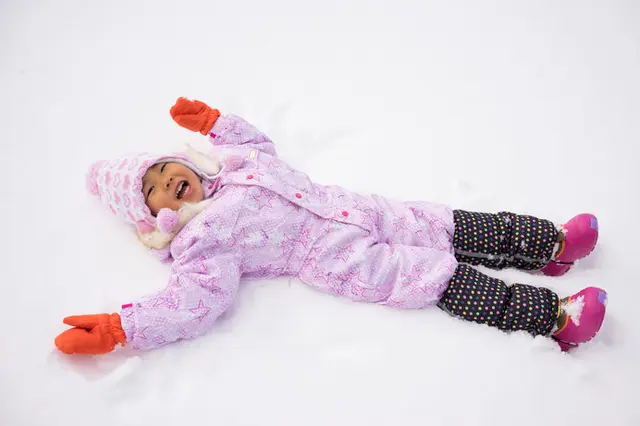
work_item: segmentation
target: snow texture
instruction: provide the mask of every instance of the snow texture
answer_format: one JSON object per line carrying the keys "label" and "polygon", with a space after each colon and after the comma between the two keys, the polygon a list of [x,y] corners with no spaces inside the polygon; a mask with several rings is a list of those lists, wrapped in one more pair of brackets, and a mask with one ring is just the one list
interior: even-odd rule
{"label": "snow texture", "polygon": [[580,296],[571,300],[562,306],[562,308],[576,326],[580,326],[580,320],[584,306],[584,296]]}
{"label": "snow texture", "polygon": [[[638,148],[640,137],[640,6],[634,1],[564,0],[484,1],[462,0],[406,1],[376,0],[167,1],[5,0],[0,3],[0,127],[3,154],[2,223],[8,224],[2,259],[3,339],[0,351],[0,425],[319,425],[640,425],[640,324],[636,315],[640,291],[637,274]],[[564,297],[592,284],[608,289],[610,302],[602,330],[596,340],[564,355],[553,341],[461,322],[436,309],[409,311],[352,303],[319,293],[292,279],[246,283],[233,310],[204,337],[140,355],[124,349],[102,357],[63,356],[53,349],[65,315],[117,311],[121,304],[164,286],[169,270],[140,245],[131,229],[118,221],[85,191],[84,175],[92,161],[144,150],[169,152],[201,137],[175,126],[167,111],[179,95],[195,98],[248,119],[275,140],[280,155],[316,181],[407,200],[428,200],[480,211],[508,210],[546,217],[559,224],[579,212],[594,212],[600,218],[601,236],[598,249],[563,278],[551,278],[509,270],[491,273],[503,279],[550,287]]]}

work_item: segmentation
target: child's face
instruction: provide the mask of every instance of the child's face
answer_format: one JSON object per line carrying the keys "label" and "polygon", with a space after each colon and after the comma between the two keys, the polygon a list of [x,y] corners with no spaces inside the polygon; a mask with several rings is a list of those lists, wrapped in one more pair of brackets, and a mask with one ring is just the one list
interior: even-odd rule
{"label": "child's face", "polygon": [[161,162],[149,168],[144,176],[142,180],[143,184],[142,190],[145,197],[145,201],[152,214],[156,216],[160,209],[167,208],[176,211],[185,203],[196,203],[203,200],[204,194],[200,178],[189,168],[179,163],[173,162]]}

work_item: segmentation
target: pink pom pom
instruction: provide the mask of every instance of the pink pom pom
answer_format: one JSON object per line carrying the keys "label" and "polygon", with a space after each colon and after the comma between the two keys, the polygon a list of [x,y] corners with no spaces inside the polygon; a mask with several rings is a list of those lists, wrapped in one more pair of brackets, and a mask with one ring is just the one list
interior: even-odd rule
{"label": "pink pom pom", "polygon": [[240,168],[243,162],[243,158],[237,155],[229,155],[229,156],[225,158],[224,163],[228,171],[232,171],[236,170]]}
{"label": "pink pom pom", "polygon": [[147,222],[143,220],[136,222],[136,227],[137,231],[144,234],[147,233],[151,232],[155,229],[152,225]]}
{"label": "pink pom pom", "polygon": [[166,233],[170,233],[174,230],[178,223],[178,213],[168,208],[164,208],[159,211],[157,218],[157,225],[159,230]]}

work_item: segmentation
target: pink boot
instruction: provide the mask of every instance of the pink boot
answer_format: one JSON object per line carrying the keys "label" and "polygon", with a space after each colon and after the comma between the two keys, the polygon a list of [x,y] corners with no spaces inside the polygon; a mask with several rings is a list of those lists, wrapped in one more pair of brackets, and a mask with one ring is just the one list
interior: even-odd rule
{"label": "pink boot", "polygon": [[605,314],[607,299],[607,294],[604,290],[594,287],[588,287],[560,302],[561,316],[565,314],[566,320],[563,326],[552,334],[552,338],[557,341],[560,346],[562,351],[566,351],[590,340],[598,333],[602,324]]}
{"label": "pink boot", "polygon": [[546,266],[541,269],[541,272],[549,276],[559,276],[564,274],[570,269],[574,262],[587,256],[594,250],[598,239],[598,222],[596,217],[591,214],[581,214],[576,216],[562,226],[562,232],[564,236],[564,241],[560,242],[560,247],[557,254],[554,257]]}

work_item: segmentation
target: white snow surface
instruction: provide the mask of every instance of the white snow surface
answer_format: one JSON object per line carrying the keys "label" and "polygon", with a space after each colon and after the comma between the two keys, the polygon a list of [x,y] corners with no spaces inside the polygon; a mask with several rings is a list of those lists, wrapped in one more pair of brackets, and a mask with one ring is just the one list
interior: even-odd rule
{"label": "white snow surface", "polygon": [[[3,0],[0,4],[0,134],[2,141],[2,222],[7,226],[2,253],[2,341],[0,351],[0,425],[350,425],[640,425],[638,233],[640,109],[640,3],[633,1],[417,1],[366,0],[172,1]],[[354,303],[318,293],[292,278],[246,283],[232,311],[206,336],[140,355],[124,349],[102,357],[63,356],[52,345],[66,315],[117,311],[121,305],[164,286],[169,271],[141,246],[129,230],[86,193],[83,175],[92,161],[135,151],[180,149],[183,142],[199,138],[174,124],[167,111],[179,95],[195,98],[248,119],[273,138],[281,156],[319,182],[401,199],[431,200],[479,211],[509,210],[563,221],[580,212],[594,212],[600,219],[601,238],[596,252],[561,279],[510,270],[490,273],[505,280],[551,287],[563,297],[593,284],[609,291],[608,315],[597,339],[567,355],[551,341],[455,320],[437,309],[406,311]]]}
{"label": "white snow surface", "polygon": [[584,306],[584,296],[579,296],[579,297],[568,302],[562,306],[562,308],[576,326],[580,326],[580,320]]}

